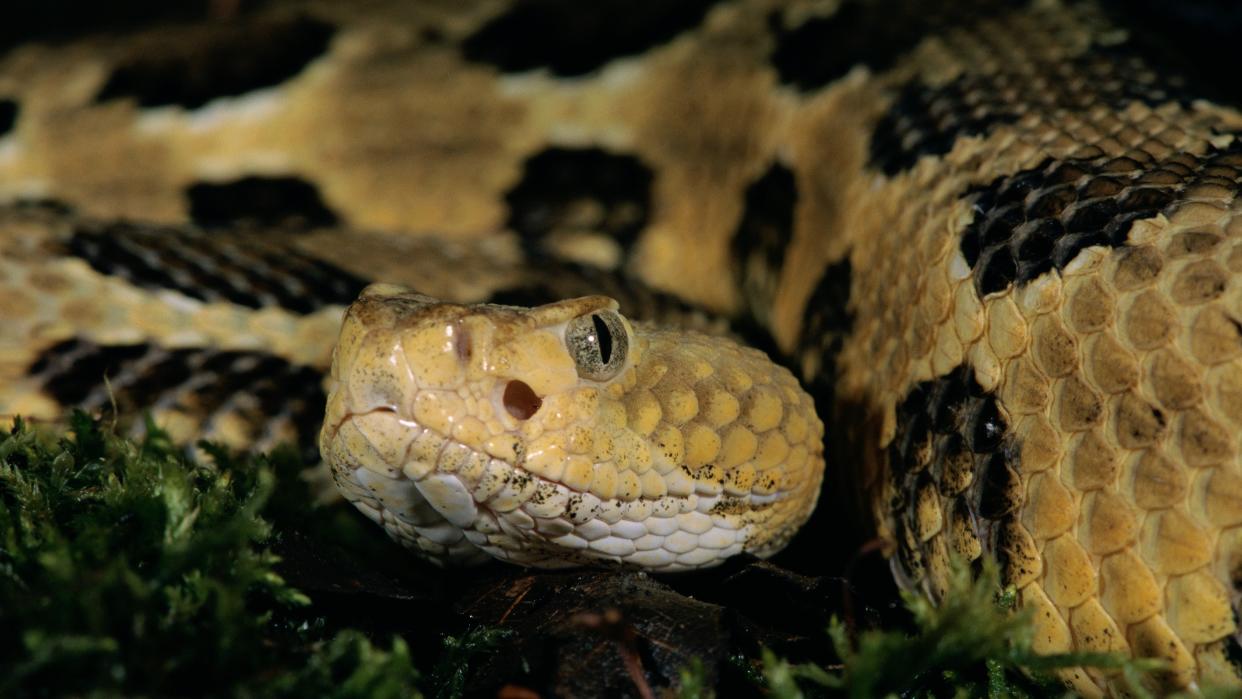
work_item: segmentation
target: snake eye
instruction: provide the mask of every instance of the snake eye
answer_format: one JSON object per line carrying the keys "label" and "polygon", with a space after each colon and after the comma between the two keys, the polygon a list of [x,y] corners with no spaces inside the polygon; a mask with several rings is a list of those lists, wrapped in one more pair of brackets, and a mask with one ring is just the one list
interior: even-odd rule
{"label": "snake eye", "polygon": [[566,344],[575,362],[580,377],[597,381],[605,381],[617,375],[625,363],[628,352],[628,335],[621,317],[613,311],[603,310],[576,318],[569,322],[566,331]]}

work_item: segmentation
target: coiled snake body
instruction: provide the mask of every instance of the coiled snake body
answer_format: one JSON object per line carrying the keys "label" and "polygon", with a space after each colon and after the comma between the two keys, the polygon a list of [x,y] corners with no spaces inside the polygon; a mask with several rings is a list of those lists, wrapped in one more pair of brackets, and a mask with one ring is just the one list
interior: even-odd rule
{"label": "coiled snake body", "polygon": [[[854,473],[903,586],[942,596],[951,555],[995,558],[1037,623],[1036,650],[1113,650],[1168,659],[1165,687],[1238,682],[1237,574],[1242,556],[1242,287],[1241,116],[1163,68],[1126,31],[1090,3],[967,3],[936,11],[915,3],[754,2],[579,10],[536,3],[342,7],[276,5],[226,20],[10,48],[0,67],[0,252],[0,414],[53,418],[67,407],[148,409],[176,435],[262,448],[290,439],[314,453],[317,440],[348,498],[411,547],[440,560],[474,560],[484,553],[542,567],[606,561],[670,570],[709,565],[744,549],[766,556],[783,546],[816,503],[826,444],[829,469]],[[761,327],[792,373],[735,344],[696,306]],[[1086,695],[1112,691],[1111,678],[1094,670],[1063,670],[1062,679]],[[698,328],[683,337],[647,324],[650,319]]]}

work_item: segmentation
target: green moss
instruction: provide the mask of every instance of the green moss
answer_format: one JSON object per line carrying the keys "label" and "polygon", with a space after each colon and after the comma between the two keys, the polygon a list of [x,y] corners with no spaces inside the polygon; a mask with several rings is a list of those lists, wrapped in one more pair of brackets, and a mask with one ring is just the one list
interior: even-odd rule
{"label": "green moss", "polygon": [[1157,660],[1130,660],[1119,655],[1091,653],[1040,655],[1032,650],[1033,627],[1028,610],[1016,611],[1013,589],[1002,590],[995,565],[987,564],[976,578],[966,564],[954,563],[945,602],[936,607],[920,595],[904,594],[902,600],[914,619],[915,633],[892,630],[868,630],[852,639],[844,624],[834,619],[829,632],[841,664],[828,668],[813,664],[793,664],[765,650],[762,661],[764,680],[771,696],[786,699],[829,694],[863,698],[894,696],[909,697],[1010,697],[1061,696],[1066,690],[1047,676],[1058,668],[1085,666],[1116,672],[1126,677],[1135,696],[1148,696],[1142,685],[1142,675],[1162,667]]}
{"label": "green moss", "polygon": [[[317,543],[361,551],[368,565],[393,565],[391,551],[363,520],[340,508],[316,508],[300,475],[303,465],[287,451],[263,457],[241,457],[205,444],[206,460],[189,459],[152,425],[141,443],[117,438],[81,414],[73,416],[69,438],[42,435],[20,426],[0,437],[0,696],[144,696],[357,697],[459,696],[466,686],[472,659],[503,644],[507,631],[483,628],[444,638],[439,660],[420,661],[432,674],[420,678],[406,642],[400,636],[378,640],[319,618],[307,597],[280,577],[270,546],[281,532],[295,531]],[[1038,656],[1031,650],[1032,625],[1028,615],[1015,611],[1012,590],[998,595],[998,574],[989,566],[976,580],[965,566],[955,567],[946,603],[936,608],[918,595],[905,596],[916,631],[866,631],[854,637],[837,621],[829,631],[840,665],[795,664],[766,651],[761,659],[735,657],[730,667],[777,697],[818,696],[998,697],[1059,695],[1059,684],[1028,677],[1083,664],[1108,669],[1128,679],[1135,697],[1147,697],[1141,679],[1159,663],[1085,654]],[[679,674],[680,697],[713,697],[703,663],[694,663]]]}
{"label": "green moss", "polygon": [[454,636],[445,637],[443,641],[444,650],[432,674],[430,686],[435,688],[434,695],[437,699],[446,699],[450,697],[458,697],[463,694],[469,674],[471,660],[481,654],[495,650],[501,643],[512,635],[511,630],[481,627],[470,630],[458,637]]}
{"label": "green moss", "polygon": [[282,696],[412,696],[418,676],[404,642],[395,638],[382,649],[354,630],[328,632],[323,624],[308,623],[302,611],[309,599],[278,576],[269,544],[272,529],[265,514],[293,505],[272,499],[278,471],[296,472],[297,466],[282,457],[233,460],[219,450],[204,464],[187,458],[157,429],[138,445],[109,435],[83,415],[72,418],[72,438],[51,439],[19,426],[0,438],[0,695],[184,696],[189,695]]}
{"label": "green moss", "polygon": [[705,667],[700,658],[694,658],[689,665],[680,671],[678,680],[679,686],[677,694],[678,699],[710,699],[715,696],[714,690],[709,685]]}

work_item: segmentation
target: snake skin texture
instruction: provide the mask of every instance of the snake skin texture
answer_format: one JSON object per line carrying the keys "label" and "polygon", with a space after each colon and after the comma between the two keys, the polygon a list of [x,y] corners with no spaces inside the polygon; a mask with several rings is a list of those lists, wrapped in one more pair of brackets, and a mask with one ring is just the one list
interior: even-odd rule
{"label": "snake skin texture", "polygon": [[[128,413],[147,408],[181,440],[204,436],[251,449],[292,441],[314,455],[324,406],[329,431],[361,403],[335,407],[323,383],[348,304],[372,281],[411,287],[460,309],[477,302],[596,313],[609,304],[557,306],[557,300],[603,294],[616,300],[630,330],[657,319],[715,336],[757,335],[813,396],[824,425],[825,499],[844,490],[864,501],[901,585],[938,599],[951,555],[995,559],[1037,623],[1037,651],[1107,650],[1168,660],[1153,690],[1242,683],[1237,610],[1242,602],[1242,200],[1242,114],[1207,78],[1221,66],[1202,61],[1181,72],[1160,46],[1125,21],[1139,10],[1106,11],[1092,2],[748,1],[578,5],[552,2],[328,3],[290,1],[249,4],[230,16],[0,45],[0,414],[55,421],[71,406]],[[536,562],[515,523],[467,534],[432,507],[386,516],[389,493],[344,479],[346,490],[392,530],[437,555],[474,556],[473,541]],[[1087,697],[1122,691],[1107,671],[1065,668],[1058,676]],[[658,532],[614,537],[628,512],[610,510],[598,553],[611,556]],[[342,437],[340,449],[395,449],[404,436]],[[733,494],[705,462],[703,495]],[[398,291],[362,300],[375,316]],[[680,560],[665,539],[649,562]],[[622,468],[592,498],[623,488]],[[799,511],[763,546],[780,546]],[[625,425],[649,414],[636,404]]]}

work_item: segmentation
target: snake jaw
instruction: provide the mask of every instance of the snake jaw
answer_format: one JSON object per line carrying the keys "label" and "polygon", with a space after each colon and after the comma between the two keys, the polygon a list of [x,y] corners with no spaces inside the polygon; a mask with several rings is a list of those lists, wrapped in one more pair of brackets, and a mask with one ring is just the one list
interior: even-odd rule
{"label": "snake jaw", "polygon": [[[446,304],[394,287],[370,287],[347,312],[333,366],[334,380],[320,447],[345,495],[401,543],[441,563],[473,563],[485,554],[521,564],[548,567],[609,562],[667,571],[712,566],[742,550],[768,556],[783,547],[814,506],[822,474],[822,428],[810,400],[789,372],[772,365],[762,353],[708,337],[633,326],[615,313],[616,303],[605,297],[584,297],[531,309]],[[585,374],[573,354],[585,349],[609,366],[606,373],[595,363]],[[609,341],[583,344],[582,334],[608,325]],[[566,328],[579,321],[572,342]]]}

